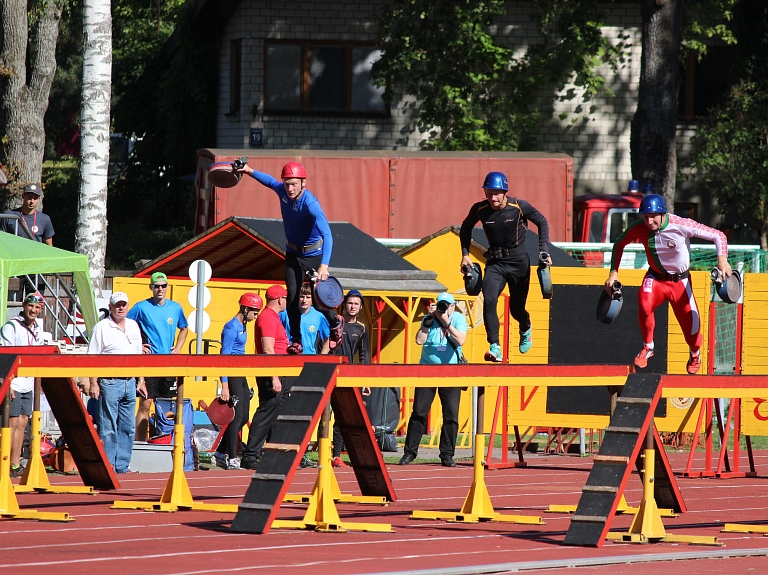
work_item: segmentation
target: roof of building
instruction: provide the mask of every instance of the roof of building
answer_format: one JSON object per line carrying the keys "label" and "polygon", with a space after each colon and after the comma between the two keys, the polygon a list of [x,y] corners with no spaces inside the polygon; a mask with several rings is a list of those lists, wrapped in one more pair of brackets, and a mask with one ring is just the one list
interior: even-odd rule
{"label": "roof of building", "polygon": [[[243,218],[232,216],[212,228],[143,266],[133,275],[147,277],[156,271],[162,271],[170,276],[187,277],[190,265],[196,260],[204,259],[211,265],[214,279],[245,279],[271,281],[284,280],[285,238],[282,219]],[[345,289],[372,290],[398,292],[440,292],[446,289],[437,279],[436,272],[419,269],[348,222],[329,222],[335,243],[329,268],[331,274],[337,278]]]}

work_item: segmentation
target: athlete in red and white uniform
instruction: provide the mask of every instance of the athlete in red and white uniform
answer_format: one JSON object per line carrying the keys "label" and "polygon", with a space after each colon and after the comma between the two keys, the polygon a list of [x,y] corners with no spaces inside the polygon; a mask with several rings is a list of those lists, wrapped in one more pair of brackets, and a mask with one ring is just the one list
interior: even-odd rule
{"label": "athlete in red and white uniform", "polygon": [[726,277],[731,275],[731,268],[727,260],[727,241],[725,235],[721,232],[692,220],[669,214],[663,196],[652,194],[643,198],[639,211],[643,217],[625,231],[614,243],[610,273],[604,288],[610,293],[614,281],[618,279],[618,269],[625,246],[634,242],[642,243],[646,251],[649,267],[639,292],[639,320],[644,346],[634,360],[635,367],[645,368],[649,359],[655,354],[653,337],[655,325],[654,309],[665,301],[669,301],[690,349],[690,357],[686,367],[689,374],[696,374],[701,366],[700,348],[702,343],[700,315],[690,283],[690,238],[695,237],[715,242],[718,260],[717,267]]}

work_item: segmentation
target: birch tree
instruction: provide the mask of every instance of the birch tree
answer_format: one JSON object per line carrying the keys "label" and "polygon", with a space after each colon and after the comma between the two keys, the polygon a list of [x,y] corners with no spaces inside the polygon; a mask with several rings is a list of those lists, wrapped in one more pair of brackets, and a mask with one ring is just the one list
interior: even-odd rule
{"label": "birch tree", "polygon": [[75,250],[88,257],[92,282],[96,295],[100,296],[104,275],[107,232],[107,207],[110,119],[112,45],[111,0],[84,0],[83,5],[84,55],[83,62],[83,79],[81,113],[81,143],[80,184],[77,231],[75,237]]}
{"label": "birch tree", "polygon": [[6,174],[12,182],[8,187],[10,194],[5,197],[3,208],[11,207],[26,183],[40,183],[45,143],[44,117],[48,106],[50,91],[56,69],[55,53],[63,1],[49,0],[9,1],[1,0],[0,5],[0,139]]}

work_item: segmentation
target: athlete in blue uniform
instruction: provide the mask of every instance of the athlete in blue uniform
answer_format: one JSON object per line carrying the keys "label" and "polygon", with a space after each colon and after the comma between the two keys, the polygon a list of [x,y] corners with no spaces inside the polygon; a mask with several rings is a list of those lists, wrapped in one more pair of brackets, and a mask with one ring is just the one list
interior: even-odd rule
{"label": "athlete in blue uniform", "polygon": [[[217,466],[229,469],[240,469],[240,460],[238,456],[238,450],[240,446],[240,432],[242,428],[248,421],[250,410],[250,391],[245,377],[232,377],[222,376],[221,401],[234,403],[235,414],[233,419],[228,426],[214,454],[214,460]],[[226,323],[222,331],[222,339],[221,354],[244,355],[247,341],[247,322],[254,321],[263,307],[263,299],[257,294],[248,292],[241,295],[239,302],[239,311],[230,321]]]}
{"label": "athlete in blue uniform", "polygon": [[[333,241],[329,224],[317,198],[305,187],[307,174],[305,169],[299,162],[289,162],[283,168],[281,174],[282,182],[277,180],[270,175],[254,170],[247,164],[238,171],[248,174],[265,186],[273,190],[279,197],[286,239],[285,281],[288,293],[287,312],[290,320],[292,341],[287,353],[302,354],[302,337],[300,326],[299,289],[303,282],[307,271],[317,270],[317,281],[325,281],[329,276],[328,267],[332,253]],[[334,311],[322,309],[314,303],[315,307],[325,316],[331,329],[331,341],[337,342],[341,341],[343,321]]]}

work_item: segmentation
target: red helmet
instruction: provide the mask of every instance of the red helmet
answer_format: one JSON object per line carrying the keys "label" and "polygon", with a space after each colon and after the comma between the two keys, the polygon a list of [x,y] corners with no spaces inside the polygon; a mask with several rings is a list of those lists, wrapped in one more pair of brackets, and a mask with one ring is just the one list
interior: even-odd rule
{"label": "red helmet", "polygon": [[301,163],[295,162],[290,162],[284,165],[282,170],[281,177],[283,180],[293,178],[306,179],[307,177],[306,171],[304,167]]}
{"label": "red helmet", "polygon": [[260,310],[263,308],[263,301],[261,297],[257,294],[251,292],[247,292],[242,294],[239,300],[239,305],[253,309]]}

